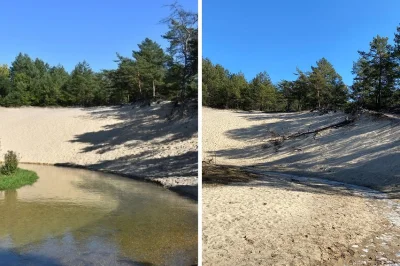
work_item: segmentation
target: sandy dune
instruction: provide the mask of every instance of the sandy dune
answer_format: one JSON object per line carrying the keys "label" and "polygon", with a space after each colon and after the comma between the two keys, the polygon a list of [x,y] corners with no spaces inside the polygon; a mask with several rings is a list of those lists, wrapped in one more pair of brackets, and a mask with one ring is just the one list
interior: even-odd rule
{"label": "sandy dune", "polygon": [[262,169],[319,177],[376,188],[380,190],[396,192],[400,190],[400,118],[377,118],[370,115],[363,115],[352,125],[337,129],[331,129],[320,133],[316,136],[311,135],[304,137],[286,141],[277,150],[266,141],[275,133],[287,135],[318,128],[344,120],[346,115],[342,113],[332,113],[321,116],[311,112],[268,114],[257,112],[240,112],[203,108],[203,160],[216,159],[217,164],[242,165],[252,165]]}
{"label": "sandy dune", "polygon": [[[241,112],[203,108],[203,160],[213,163],[236,166],[245,166],[241,169],[258,174],[259,178],[249,182],[232,183],[227,185],[206,185],[203,189],[203,265],[397,265],[400,261],[400,212],[398,189],[400,166],[399,148],[400,140],[400,122],[396,119],[377,118],[367,115],[361,116],[354,125],[325,131],[318,135],[285,141],[280,147],[269,145],[267,140],[277,134],[289,134],[318,128],[344,120],[345,114],[335,113],[319,116],[312,113],[272,114]],[[387,194],[361,187],[328,181],[322,178],[373,187],[392,194]],[[277,172],[319,177],[312,179],[273,173]],[[388,199],[388,195],[395,199]]]}
{"label": "sandy dune", "polygon": [[137,106],[82,108],[36,108],[32,107],[16,108],[0,108],[0,131],[1,153],[10,150],[18,151],[23,162],[58,164],[75,164],[94,169],[129,175],[160,182],[164,185],[178,191],[183,191],[193,196],[197,195],[197,113],[190,117],[182,120],[168,121],[165,117],[171,112],[172,103],[160,103],[153,106],[141,108]]}

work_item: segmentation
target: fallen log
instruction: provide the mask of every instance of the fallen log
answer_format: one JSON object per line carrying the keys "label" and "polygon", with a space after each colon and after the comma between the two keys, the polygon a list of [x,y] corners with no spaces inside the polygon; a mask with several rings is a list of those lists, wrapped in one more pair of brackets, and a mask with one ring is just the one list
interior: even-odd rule
{"label": "fallen log", "polygon": [[309,131],[305,132],[300,132],[287,136],[283,136],[283,139],[286,140],[295,138],[306,135],[311,134],[316,134],[322,131],[333,128],[339,128],[350,124],[354,122],[355,120],[355,118],[350,119],[346,118],[346,120],[330,125],[324,127]]}
{"label": "fallen log", "polygon": [[[275,152],[277,152],[285,140],[287,140],[292,139],[311,134],[314,134],[314,138],[319,132],[332,128],[338,128],[351,124],[357,119],[353,118],[349,119],[350,118],[346,118],[345,120],[340,122],[323,127],[313,130],[304,132],[300,132],[287,136],[280,136],[276,138],[268,140],[269,143],[272,143],[274,148]],[[267,145],[263,145],[263,148],[268,148],[271,146]]]}

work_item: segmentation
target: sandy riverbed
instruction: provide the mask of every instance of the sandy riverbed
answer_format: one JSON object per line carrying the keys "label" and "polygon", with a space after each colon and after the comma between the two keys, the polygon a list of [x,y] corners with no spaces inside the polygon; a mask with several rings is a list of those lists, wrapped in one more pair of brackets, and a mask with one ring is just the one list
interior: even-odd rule
{"label": "sandy riverbed", "polygon": [[[376,191],[369,197],[364,196],[362,188],[354,189],[345,185],[334,185],[321,179],[303,181],[274,174],[263,174],[249,182],[235,182],[223,185],[206,185],[203,189],[203,265],[375,265],[400,263],[400,234],[398,220],[400,216],[396,190],[400,171],[399,156],[400,126],[398,120],[363,116],[353,126],[328,130],[318,135],[288,141],[277,147],[266,147],[267,141],[274,134],[288,134],[320,127],[341,121],[345,115],[338,112],[322,116],[311,113],[271,114],[240,112],[203,108],[203,160],[216,164],[250,167],[255,172],[275,171],[327,178],[333,180],[373,187],[391,193],[392,200],[384,199],[387,195]],[[227,170],[221,176],[228,176],[235,170]]]}
{"label": "sandy riverbed", "polygon": [[100,170],[134,176],[160,182],[165,186],[196,198],[197,192],[197,113],[189,118],[171,121],[167,121],[166,116],[171,112],[172,103],[162,103],[147,107],[130,106],[118,107],[71,108],[38,108],[34,107],[12,108],[0,108],[0,137],[2,154],[8,150],[18,151],[22,162],[35,163],[62,164],[74,164]]}

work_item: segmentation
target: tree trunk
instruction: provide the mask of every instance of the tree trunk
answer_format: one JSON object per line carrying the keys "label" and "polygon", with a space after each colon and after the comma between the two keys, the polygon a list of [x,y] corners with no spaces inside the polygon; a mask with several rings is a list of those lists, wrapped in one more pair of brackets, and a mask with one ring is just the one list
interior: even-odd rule
{"label": "tree trunk", "polygon": [[379,111],[381,107],[381,76],[379,79],[378,89],[377,98],[377,105]]}
{"label": "tree trunk", "polygon": [[378,110],[382,109],[381,108],[381,95],[382,79],[382,65],[381,60],[383,59],[380,59],[379,74],[378,88],[377,103]]}
{"label": "tree trunk", "polygon": [[139,87],[140,95],[142,95],[142,91],[140,77],[139,72],[138,74],[138,85]]}
{"label": "tree trunk", "polygon": [[184,65],[182,81],[183,82],[182,87],[181,97],[182,101],[184,100],[186,92],[186,87],[187,79],[186,81],[187,75],[187,71],[189,48],[188,50],[189,42],[189,38],[186,38],[185,40],[185,44],[183,48],[184,60]]}
{"label": "tree trunk", "polygon": [[155,82],[153,79],[153,98],[157,97],[156,96],[156,91]]}
{"label": "tree trunk", "polygon": [[184,59],[184,65],[182,81],[183,85],[182,83],[182,95],[181,93],[182,102],[184,100],[186,92],[186,84],[187,68],[187,56],[185,52]]}

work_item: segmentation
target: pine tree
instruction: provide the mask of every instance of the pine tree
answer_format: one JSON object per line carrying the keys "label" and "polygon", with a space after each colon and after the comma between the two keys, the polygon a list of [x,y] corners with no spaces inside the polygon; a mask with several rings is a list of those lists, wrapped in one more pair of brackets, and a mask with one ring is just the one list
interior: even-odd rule
{"label": "pine tree", "polygon": [[333,108],[335,109],[345,103],[347,99],[347,88],[343,82],[341,77],[335,70],[330,62],[327,59],[323,58],[317,62],[317,66],[312,68],[312,72],[310,73],[309,80],[312,88],[311,93],[311,99],[315,108],[321,109],[322,108]]}
{"label": "pine tree", "polygon": [[359,95],[356,97],[363,97],[364,103],[373,103],[372,107],[379,110],[383,107],[388,106],[390,97],[392,96],[395,86],[396,73],[395,72],[395,62],[393,58],[394,49],[388,42],[388,38],[377,35],[370,43],[370,50],[367,52],[359,51],[360,58],[355,64],[352,72],[356,74],[355,83],[353,86],[353,91]]}
{"label": "pine tree", "polygon": [[139,45],[139,51],[133,51],[133,57],[135,61],[135,69],[141,82],[140,87],[144,87],[147,91],[146,98],[150,98],[148,91],[151,87],[152,91],[152,97],[155,98],[156,96],[156,86],[162,86],[166,71],[166,66],[167,58],[159,44],[147,38]]}
{"label": "pine tree", "polygon": [[197,50],[198,31],[197,28],[198,14],[185,10],[176,2],[170,5],[171,15],[161,21],[161,22],[168,25],[169,31],[165,34],[162,37],[169,41],[170,45],[167,50],[176,63],[182,65],[178,78],[181,80],[180,84],[181,92],[180,98],[182,99],[186,98],[188,89],[192,79],[197,73],[193,74],[193,55]]}
{"label": "pine tree", "polygon": [[64,93],[66,94],[64,97],[69,105],[74,105],[89,106],[93,105],[94,93],[98,86],[95,74],[92,70],[89,64],[85,61],[84,61],[77,64],[71,74],[71,76],[66,86]]}

